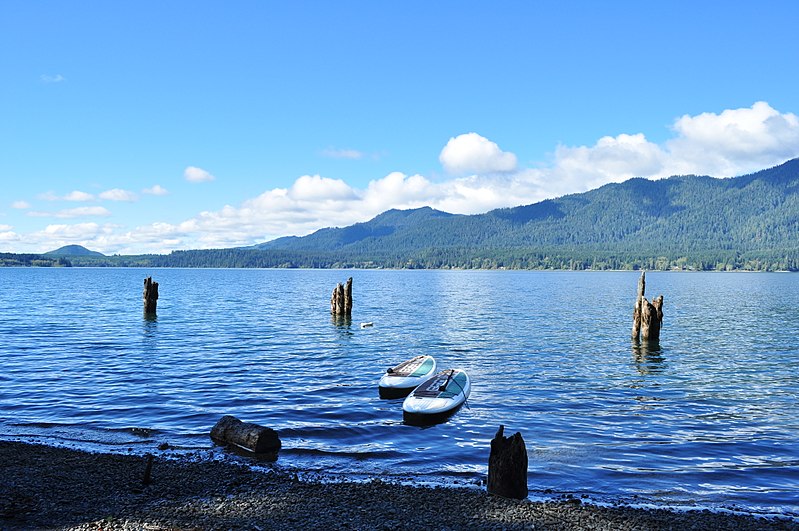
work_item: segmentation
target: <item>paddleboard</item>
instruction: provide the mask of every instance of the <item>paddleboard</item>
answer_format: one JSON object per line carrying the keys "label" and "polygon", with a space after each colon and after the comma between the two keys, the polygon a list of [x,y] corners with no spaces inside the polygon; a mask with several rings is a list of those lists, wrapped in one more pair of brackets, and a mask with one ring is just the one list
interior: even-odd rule
{"label": "paddleboard", "polygon": [[403,403],[403,417],[406,424],[421,425],[442,422],[459,409],[469,396],[471,388],[470,380],[467,373],[459,369],[449,369],[440,372],[426,380],[413,390]]}
{"label": "paddleboard", "polygon": [[437,366],[435,359],[431,356],[427,355],[420,355],[403,362],[398,365],[388,369],[386,373],[382,376],[378,384],[380,397],[383,398],[394,398],[405,397],[417,386],[435,373]]}

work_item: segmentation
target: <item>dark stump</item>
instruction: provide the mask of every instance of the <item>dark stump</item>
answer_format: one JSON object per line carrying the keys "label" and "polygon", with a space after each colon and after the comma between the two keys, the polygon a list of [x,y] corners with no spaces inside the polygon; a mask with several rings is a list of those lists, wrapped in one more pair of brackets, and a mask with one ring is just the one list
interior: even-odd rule
{"label": "dark stump", "polygon": [[151,277],[147,277],[144,281],[143,297],[144,313],[150,315],[156,314],[158,295],[158,282],[153,282]]}
{"label": "dark stump", "polygon": [[487,489],[489,493],[509,498],[524,499],[528,496],[527,478],[528,458],[524,441],[519,431],[510,437],[504,437],[504,426],[501,424],[493,440],[492,438],[489,460]]}

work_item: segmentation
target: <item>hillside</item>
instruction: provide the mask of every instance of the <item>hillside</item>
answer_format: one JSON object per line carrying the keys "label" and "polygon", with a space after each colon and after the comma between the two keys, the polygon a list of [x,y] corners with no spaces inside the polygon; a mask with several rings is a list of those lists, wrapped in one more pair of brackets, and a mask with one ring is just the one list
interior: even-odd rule
{"label": "hillside", "polygon": [[100,257],[105,256],[101,253],[96,251],[92,251],[80,245],[67,245],[55,250],[45,253],[45,256],[95,256]]}
{"label": "hillside", "polygon": [[326,228],[302,238],[284,238],[261,244],[256,248],[286,252],[326,254],[353,265],[379,264],[392,266],[449,267],[567,267],[571,268],[688,267],[699,269],[797,269],[799,246],[799,158],[776,167],[745,176],[723,179],[700,176],[679,176],[655,181],[639,178],[577,194],[520,207],[500,209],[473,216],[451,215],[428,208],[386,212],[370,221],[343,228]]}

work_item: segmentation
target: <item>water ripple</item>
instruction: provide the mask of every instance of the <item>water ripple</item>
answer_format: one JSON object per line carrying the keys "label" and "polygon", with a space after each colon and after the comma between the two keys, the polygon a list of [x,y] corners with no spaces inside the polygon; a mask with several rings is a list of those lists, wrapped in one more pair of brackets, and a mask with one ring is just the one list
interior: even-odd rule
{"label": "water ripple", "polygon": [[[124,448],[149,448],[165,441],[181,448],[209,448],[208,430],[224,413],[276,428],[284,442],[279,464],[327,473],[448,478],[475,483],[485,479],[489,444],[500,423],[524,436],[529,452],[529,483],[532,491],[576,492],[612,499],[644,499],[679,504],[731,505],[799,512],[799,423],[794,412],[799,392],[795,369],[799,360],[799,276],[772,274],[758,275],[649,273],[649,295],[665,294],[665,320],[661,345],[636,346],[628,338],[638,273],[587,273],[448,271],[340,271],[65,269],[4,269],[0,269],[0,304],[8,313],[0,323],[0,437],[27,437]],[[441,367],[461,367],[471,374],[474,389],[467,405],[444,424],[421,429],[403,424],[400,400],[379,400],[375,383],[386,368],[417,354],[433,354]],[[329,316],[329,292],[349,275],[354,277],[355,304],[352,322],[339,322]],[[141,281],[149,273],[161,284],[157,318],[145,320],[141,313]],[[360,329],[361,321],[374,322],[374,327]]]}

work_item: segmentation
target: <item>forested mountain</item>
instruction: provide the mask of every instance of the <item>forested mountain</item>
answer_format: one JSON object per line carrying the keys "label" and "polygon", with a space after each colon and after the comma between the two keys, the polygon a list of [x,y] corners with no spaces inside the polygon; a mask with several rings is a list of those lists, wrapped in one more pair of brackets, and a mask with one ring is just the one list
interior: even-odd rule
{"label": "forested mountain", "polygon": [[718,269],[799,269],[799,158],[779,166],[750,175],[725,180],[703,176],[680,176],[654,181],[640,178],[526,206],[494,210],[482,215],[465,216],[448,214],[428,208],[406,211],[391,210],[367,222],[340,229],[323,229],[303,238],[282,238],[256,247],[274,251],[327,253],[350,265],[387,265],[395,267],[489,267],[624,268],[628,267]]}
{"label": "forested mountain", "polygon": [[530,205],[495,210],[479,215],[454,215],[427,208],[388,211],[367,222],[341,228],[326,228],[304,237],[282,238],[247,248],[187,251],[176,251],[168,255],[116,256],[69,256],[72,265],[94,265],[182,267],[286,267],[519,268],[598,269],[799,270],[799,158],[747,176],[725,179],[702,176],[679,176],[655,181],[639,178]]}

